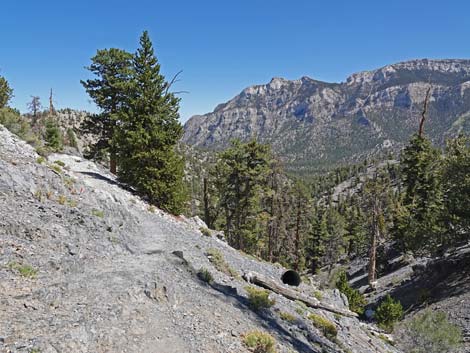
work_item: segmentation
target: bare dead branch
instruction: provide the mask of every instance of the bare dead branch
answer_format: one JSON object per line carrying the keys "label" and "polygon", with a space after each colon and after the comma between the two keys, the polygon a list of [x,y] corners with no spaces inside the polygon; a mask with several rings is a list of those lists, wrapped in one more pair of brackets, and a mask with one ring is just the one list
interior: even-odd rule
{"label": "bare dead branch", "polygon": [[420,120],[418,136],[421,137],[422,137],[423,133],[424,123],[426,119],[426,115],[427,111],[429,98],[432,87],[431,85],[427,88],[423,109],[421,116],[421,120]]}

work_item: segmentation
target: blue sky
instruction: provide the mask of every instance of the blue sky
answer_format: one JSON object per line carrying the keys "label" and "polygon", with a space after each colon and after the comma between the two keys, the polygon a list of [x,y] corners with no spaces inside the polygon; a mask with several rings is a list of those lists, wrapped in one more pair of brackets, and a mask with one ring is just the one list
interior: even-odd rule
{"label": "blue sky", "polygon": [[143,29],[149,30],[164,74],[169,78],[182,69],[181,80],[173,88],[190,92],[182,97],[180,113],[183,121],[192,115],[212,111],[216,105],[229,99],[249,85],[267,83],[274,75],[294,79],[306,75],[316,79],[340,82],[353,72],[377,68],[387,64],[414,58],[470,58],[470,1],[399,0],[393,1],[334,1],[297,0],[167,1],[78,0],[72,1],[2,0],[0,28],[0,74],[6,77],[15,91],[13,106],[24,112],[31,95],[39,95],[45,105],[50,87],[54,90],[56,106],[88,110],[95,109],[79,82],[90,74],[84,69],[97,49],[117,47],[134,52]]}

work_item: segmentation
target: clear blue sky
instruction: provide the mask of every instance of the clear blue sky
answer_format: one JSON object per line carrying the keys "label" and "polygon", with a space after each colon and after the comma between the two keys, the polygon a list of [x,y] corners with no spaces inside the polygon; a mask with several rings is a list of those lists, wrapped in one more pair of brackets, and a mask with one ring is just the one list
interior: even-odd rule
{"label": "clear blue sky", "polygon": [[2,0],[0,28],[0,74],[6,77],[15,91],[13,106],[25,112],[30,95],[39,95],[46,105],[49,89],[53,88],[57,106],[88,110],[95,110],[79,82],[89,76],[84,68],[97,49],[113,47],[134,51],[142,30],[149,30],[164,74],[169,78],[182,69],[181,80],[174,89],[190,91],[182,96],[181,115],[183,121],[192,115],[212,111],[216,105],[229,99],[249,85],[264,83],[277,76],[293,79],[306,75],[316,79],[342,82],[350,73],[379,67],[391,63],[414,58],[470,58],[470,1],[427,1],[419,0],[373,1],[347,0],[343,1],[289,0],[217,0],[160,1],[84,0]]}

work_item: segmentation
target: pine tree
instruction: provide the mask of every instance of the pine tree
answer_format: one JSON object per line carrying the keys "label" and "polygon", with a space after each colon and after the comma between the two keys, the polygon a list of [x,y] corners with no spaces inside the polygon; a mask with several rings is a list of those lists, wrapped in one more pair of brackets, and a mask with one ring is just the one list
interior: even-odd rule
{"label": "pine tree", "polygon": [[86,80],[81,82],[89,95],[102,112],[90,115],[89,114],[82,124],[81,128],[84,133],[93,134],[97,141],[90,147],[89,156],[95,158],[110,154],[110,171],[115,174],[117,165],[115,148],[110,143],[113,136],[118,117],[119,112],[127,106],[132,88],[131,82],[132,66],[132,54],[120,49],[112,48],[110,49],[98,50],[95,56],[91,59],[92,63],[87,69],[91,71],[97,78]]}
{"label": "pine tree", "polygon": [[470,209],[469,205],[470,195],[470,137],[462,135],[447,142],[446,153],[444,164],[443,180],[445,193],[445,208],[447,228],[448,235],[443,239],[446,247],[458,245],[461,241],[470,239]]}
{"label": "pine tree", "polygon": [[314,216],[311,220],[311,226],[308,238],[306,250],[307,254],[307,262],[312,272],[314,273],[324,265],[324,258],[326,251],[326,244],[329,237],[325,213],[325,210],[317,208],[314,212]]}
{"label": "pine tree", "polygon": [[118,112],[119,123],[116,128],[111,144],[117,153],[119,162],[118,175],[121,180],[135,187],[137,191],[147,196],[150,202],[171,213],[178,214],[182,212],[186,197],[185,187],[183,182],[184,168],[184,159],[176,153],[175,148],[183,133],[182,127],[178,120],[179,99],[169,91],[171,85],[160,72],[160,66],[154,53],[153,45],[146,30],[140,38],[140,46],[133,58],[133,68],[131,78],[131,90],[129,99],[125,106]]}
{"label": "pine tree", "polygon": [[10,87],[7,80],[4,77],[0,76],[0,109],[6,107],[8,103],[13,96],[13,91]]}
{"label": "pine tree", "polygon": [[266,241],[263,237],[263,232],[268,222],[267,215],[263,213],[262,200],[268,189],[267,182],[270,171],[271,156],[269,146],[260,144],[253,140],[244,144],[235,139],[230,148],[220,154],[217,166],[218,175],[217,186],[220,196],[220,206],[224,209],[225,219],[225,230],[230,244],[240,250],[261,255],[263,249],[261,245]]}
{"label": "pine tree", "polygon": [[292,267],[296,270],[304,269],[305,264],[305,241],[304,236],[307,232],[310,200],[308,189],[300,180],[295,180],[292,190],[293,199],[294,239],[294,247],[293,252],[295,260]]}
{"label": "pine tree", "polygon": [[443,221],[443,200],[441,157],[440,152],[433,148],[429,140],[419,135],[414,135],[404,150],[401,157],[401,172],[404,189],[404,197],[398,208],[395,223],[395,234],[402,242],[405,248],[421,253],[437,250],[443,243],[444,226]]}
{"label": "pine tree", "polygon": [[46,144],[52,151],[58,151],[62,150],[63,146],[63,137],[61,132],[55,120],[51,117],[50,116],[46,122],[45,136]]}

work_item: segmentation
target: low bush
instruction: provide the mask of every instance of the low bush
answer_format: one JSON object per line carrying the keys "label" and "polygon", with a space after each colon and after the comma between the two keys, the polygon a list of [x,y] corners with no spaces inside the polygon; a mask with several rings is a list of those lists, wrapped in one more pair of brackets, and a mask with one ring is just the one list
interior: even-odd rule
{"label": "low bush", "polygon": [[227,264],[224,258],[222,253],[218,250],[214,248],[210,248],[206,251],[206,255],[207,255],[209,260],[214,266],[217,270],[226,274],[233,277],[238,278],[239,274],[232,268]]}
{"label": "low bush", "polygon": [[35,147],[39,145],[39,137],[32,131],[30,123],[19,114],[19,112],[13,109],[7,107],[0,109],[0,124],[7,128],[11,132]]}
{"label": "low bush", "polygon": [[16,270],[20,273],[21,276],[28,278],[35,278],[37,274],[37,270],[31,266],[27,264],[21,264],[14,262],[11,263],[7,266],[11,269]]}
{"label": "low bush", "polygon": [[270,334],[260,331],[253,331],[244,335],[243,340],[244,344],[251,350],[255,353],[276,353],[276,342],[274,338]]}
{"label": "low bush", "polygon": [[314,326],[318,328],[329,340],[333,340],[336,338],[337,334],[337,330],[335,324],[329,320],[319,315],[312,313],[307,317],[312,321],[312,322]]}
{"label": "low bush", "polygon": [[204,227],[200,227],[199,229],[201,233],[205,236],[211,237],[212,235],[211,231],[208,228]]}
{"label": "low bush", "polygon": [[92,215],[100,218],[104,218],[104,211],[96,209],[92,209]]}
{"label": "low bush", "polygon": [[402,306],[400,302],[395,300],[389,295],[387,295],[377,308],[374,316],[379,326],[380,327],[389,332],[393,331],[394,324],[403,318],[403,310]]}
{"label": "low bush", "polygon": [[39,156],[36,160],[36,161],[38,164],[42,164],[46,162],[46,160],[43,156]]}
{"label": "low bush", "polygon": [[427,308],[425,311],[417,315],[407,322],[402,323],[395,329],[395,335],[398,345],[404,352],[417,353],[448,353],[457,351],[463,341],[462,332],[460,328],[449,321],[446,314],[440,311],[433,311]]}
{"label": "low bush", "polygon": [[256,287],[247,286],[249,287],[245,287],[246,292],[247,290],[248,296],[249,304],[251,308],[255,311],[257,311],[261,309],[268,308],[275,304],[275,301],[270,299],[269,296],[270,292],[268,290],[255,288]]}
{"label": "low bush", "polygon": [[295,321],[296,319],[297,318],[293,315],[287,312],[281,312],[280,314],[280,318],[283,320],[291,323]]}
{"label": "low bush", "polygon": [[211,273],[205,268],[201,268],[198,272],[197,274],[198,278],[204,282],[209,283],[209,284],[213,282],[213,277]]}

